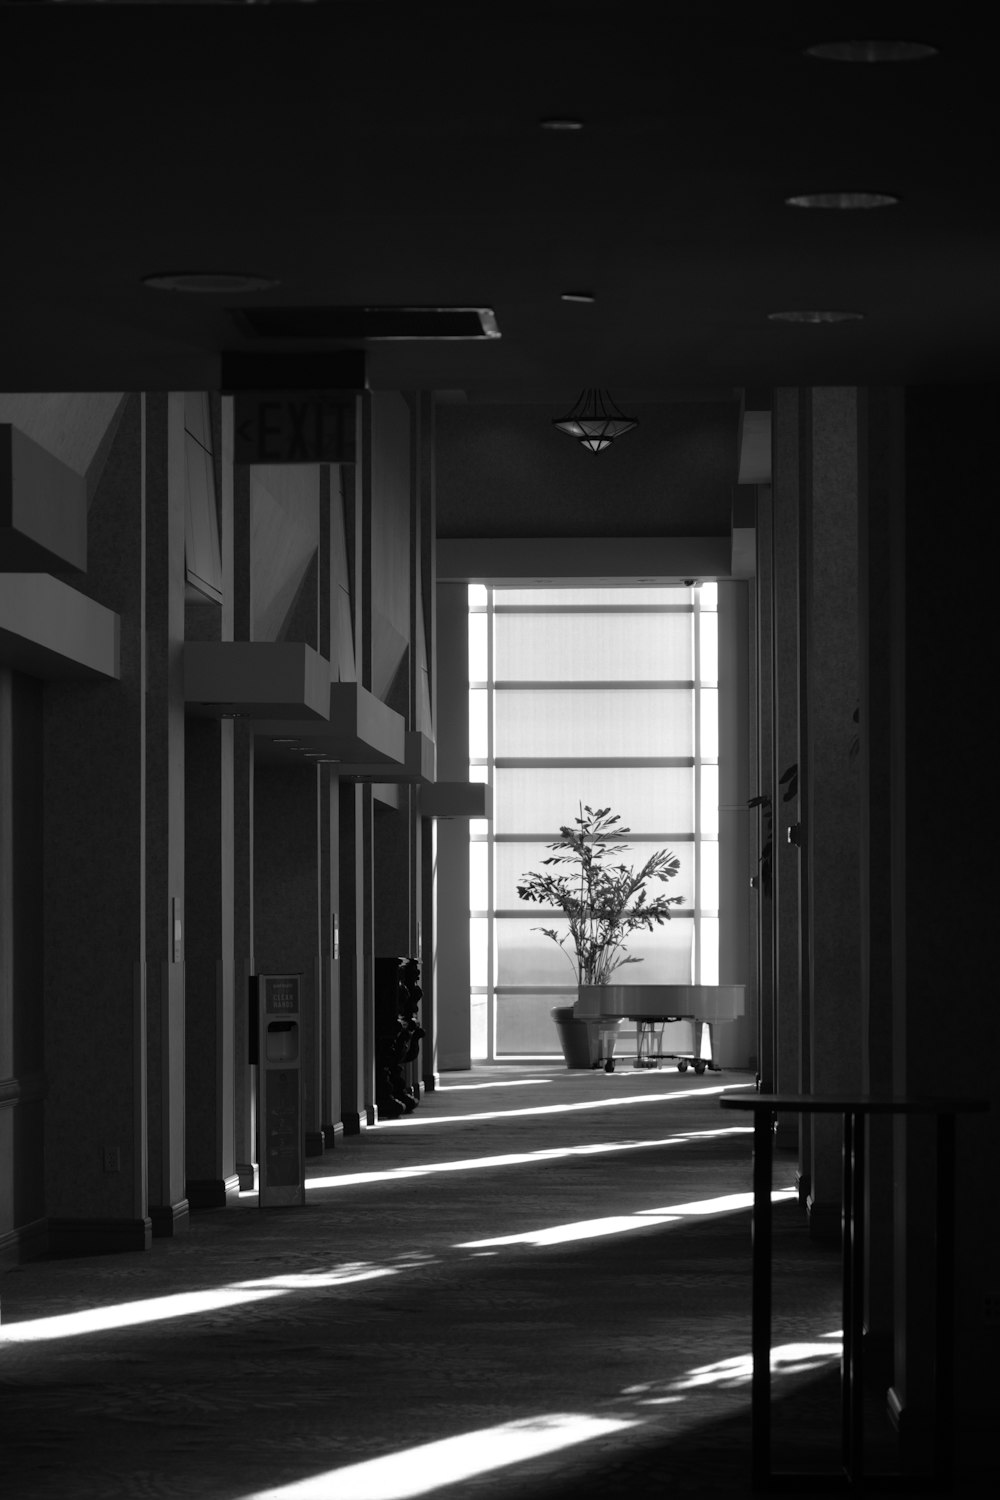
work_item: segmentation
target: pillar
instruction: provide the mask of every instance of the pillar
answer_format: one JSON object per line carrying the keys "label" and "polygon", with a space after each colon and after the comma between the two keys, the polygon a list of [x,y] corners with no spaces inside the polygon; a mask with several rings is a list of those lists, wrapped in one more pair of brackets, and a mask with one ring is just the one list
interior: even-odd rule
{"label": "pillar", "polygon": [[146,976],[146,671],[145,402],[143,396],[130,395],[88,516],[88,569],[79,586],[120,616],[120,680],[116,682],[52,682],[44,689],[44,987],[46,1069],[45,1178],[51,1248],[61,1254],[149,1248],[152,1227],[148,1211]]}
{"label": "pillar", "polygon": [[[471,1068],[470,959],[469,930],[469,831],[467,820],[436,820],[435,904],[436,918],[433,983],[435,1010],[437,1066],[441,1071]],[[465,584],[439,584],[437,591],[437,623],[438,627],[437,742],[438,776],[441,781],[466,781],[469,773],[468,710],[468,596]]]}
{"label": "pillar", "polygon": [[[233,740],[234,1020],[234,1115],[236,1168],[241,1190],[254,1190],[257,1180],[256,1065],[250,1064],[250,980],[255,971],[254,932],[254,763],[253,734],[248,719],[238,719],[234,723]],[[250,467],[241,463],[233,466],[232,594],[233,600],[233,640],[252,641],[253,601],[251,549]]]}
{"label": "pillar", "polygon": [[[801,509],[801,596],[799,797],[802,808],[801,856],[805,872],[805,916],[809,1030],[809,1091],[818,1094],[856,1094],[861,1090],[863,1037],[860,991],[860,902],[858,893],[860,802],[858,774],[851,747],[858,696],[858,392],[852,387],[823,387],[802,394],[800,411]],[[813,1125],[808,1203],[811,1231],[821,1237],[839,1237],[841,1212],[841,1129],[838,1117],[819,1115]]]}
{"label": "pillar", "polygon": [[[886,645],[892,635],[892,515],[898,504],[896,492],[903,482],[904,403],[901,389],[872,388],[859,392],[859,706],[853,746],[859,774],[860,806],[861,1003],[864,1040],[862,1083],[865,1093],[893,1093],[893,1013],[891,806],[892,766],[891,732],[892,664]],[[893,1201],[887,1186],[892,1180],[893,1126],[889,1120],[872,1117],[867,1143],[865,1359],[885,1387],[889,1384],[894,1299]]]}
{"label": "pillar", "polygon": [[319,768],[309,764],[301,766],[257,764],[254,781],[254,941],[258,973],[300,975],[300,994],[303,1122],[306,1156],[323,1154],[319,1005],[323,952],[320,930],[320,821]]}
{"label": "pillar", "polygon": [[774,975],[775,938],[773,809],[774,795],[774,673],[773,650],[774,612],[774,585],[772,554],[772,496],[769,488],[757,487],[756,520],[757,551],[754,590],[755,612],[756,755],[758,778],[752,795],[764,799],[752,813],[748,829],[756,851],[754,879],[757,932],[757,978],[758,1000],[757,1073],[762,1091],[773,1092],[777,1086],[778,1019],[776,1013]]}
{"label": "pillar", "polygon": [[184,963],[185,897],[185,748],[183,654],[184,632],[186,473],[183,393],[153,393],[145,395],[145,481],[146,753],[145,757],[146,949],[148,1085],[149,1210],[154,1236],[168,1236],[187,1225],[188,1207],[185,1184],[185,975]]}
{"label": "pillar", "polygon": [[[185,945],[187,1096],[187,1196],[192,1209],[224,1206],[237,1195],[240,1180],[236,1168],[235,1057],[234,870],[234,720],[191,716],[186,722],[186,837],[185,852],[186,922]],[[187,603],[186,632],[188,639],[231,640],[234,633],[232,399],[212,397],[209,427],[219,515],[222,567],[222,602]]]}
{"label": "pillar", "polygon": [[[796,1093],[807,1086],[807,1073],[803,1066],[803,997],[800,982],[800,850],[789,838],[789,830],[800,823],[798,795],[788,798],[789,791],[796,785],[799,754],[799,413],[800,391],[785,388],[776,393],[774,412],[775,450],[771,548],[774,629],[772,638],[773,702],[773,778],[771,783],[773,838],[772,875],[775,928],[776,1086],[780,1091]],[[775,1144],[793,1151],[808,1142],[813,1117],[781,1115]],[[800,1158],[799,1188],[803,1198],[808,1193],[808,1170]]]}
{"label": "pillar", "polygon": [[[907,387],[902,475],[890,491],[889,656],[890,679],[893,1087],[900,1094],[987,1098],[990,1112],[959,1119],[954,1187],[956,1195],[955,1359],[960,1490],[974,1488],[995,1466],[994,1418],[1000,1386],[995,1354],[996,1243],[1000,1234],[1000,1207],[992,1187],[1000,1151],[1000,1099],[989,1061],[996,1053],[995,848],[990,815],[996,756],[989,723],[991,642],[996,633],[996,602],[987,570],[967,565],[981,554],[991,520],[995,478],[996,385]],[[922,1465],[935,1406],[929,1284],[936,1252],[930,1197],[934,1183],[926,1124],[902,1121],[896,1131],[893,1182],[896,1236],[894,1377],[890,1397],[908,1467]]]}
{"label": "pillar", "polygon": [[374,959],[372,917],[374,894],[372,888],[373,855],[372,796],[370,784],[341,781],[339,818],[340,830],[340,1037],[342,1122],[345,1134],[354,1135],[375,1121],[374,1041],[373,1036],[374,986]]}

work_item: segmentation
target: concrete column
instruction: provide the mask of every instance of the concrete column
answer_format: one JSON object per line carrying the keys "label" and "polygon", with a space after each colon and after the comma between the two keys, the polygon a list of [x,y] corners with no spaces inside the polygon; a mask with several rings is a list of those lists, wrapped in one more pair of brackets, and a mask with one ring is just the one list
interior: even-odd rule
{"label": "concrete column", "polygon": [[395,808],[374,804],[374,863],[377,898],[374,909],[374,949],[377,956],[414,956],[414,909],[415,905],[414,834],[410,789],[403,785],[399,789],[399,807]]}
{"label": "concrete column", "polygon": [[[892,663],[886,644],[892,636],[892,597],[888,583],[892,569],[892,520],[896,491],[903,483],[904,408],[902,391],[874,388],[859,392],[859,719],[854,746],[860,785],[861,998],[865,1044],[863,1085],[865,1092],[891,1094],[893,1073],[891,843],[891,735]],[[889,1382],[894,1297],[893,1202],[887,1186],[892,1180],[892,1124],[888,1119],[872,1120],[868,1137],[866,1224],[866,1360],[885,1387]]]}
{"label": "concrete column", "polygon": [[121,677],[117,683],[52,682],[45,687],[44,860],[46,1118],[45,1177],[51,1246],[61,1254],[149,1248],[152,1227],[148,1212],[146,978],[146,690],[145,402],[136,394],[129,397],[88,517],[88,569],[78,586],[121,616]]}
{"label": "concrete column", "polygon": [[341,1001],[340,1020],[342,1115],[345,1134],[356,1134],[375,1121],[374,1055],[373,1036],[374,977],[372,921],[373,900],[372,881],[372,793],[369,785],[342,782],[340,788],[340,889],[341,895],[340,952]]}
{"label": "concrete column", "polygon": [[719,983],[748,984],[747,1014],[734,1023],[714,1028],[712,1042],[715,1059],[720,1065],[745,1067],[750,1056],[758,1051],[753,1037],[757,1016],[750,979],[750,953],[749,930],[752,909],[748,882],[751,863],[746,806],[749,795],[748,774],[749,663],[748,658],[749,612],[748,585],[743,579],[720,583],[718,591],[719,687],[719,787],[720,881],[719,904]]}
{"label": "concrete column", "polygon": [[[240,1185],[235,1163],[235,1074],[234,855],[234,721],[191,716],[185,725],[186,827],[185,858],[186,912],[185,952],[187,1091],[187,1196],[192,1209],[223,1206],[234,1197]],[[186,610],[187,639],[231,640],[234,633],[232,399],[213,397],[210,404],[221,542],[223,603],[188,603]]]}
{"label": "concrete column", "polygon": [[[809,1088],[816,1094],[856,1094],[862,1087],[863,1028],[860,989],[860,903],[858,890],[860,801],[857,767],[850,752],[858,694],[858,394],[852,387],[815,388],[804,397],[804,429],[801,558],[804,625],[801,656],[805,694],[800,706],[800,795],[804,804],[802,856],[806,872],[808,910]],[[811,1230],[820,1237],[839,1237],[841,1213],[841,1129],[839,1117],[819,1115],[813,1125],[808,1204]]]}
{"label": "concrete column", "polygon": [[[798,1092],[805,1087],[802,1052],[802,996],[800,978],[799,848],[788,840],[789,828],[799,822],[798,798],[785,800],[792,782],[781,780],[798,763],[799,711],[799,391],[786,389],[777,391],[774,410],[774,465],[772,545],[773,613],[773,775],[771,784],[773,836],[772,878],[775,926],[775,1000],[777,1019],[776,1087],[783,1092]],[[811,1125],[811,1117],[780,1117],[776,1144],[793,1151],[800,1146],[800,1127]]]}
{"label": "concrete column", "polygon": [[234,927],[233,842],[233,722],[193,717],[187,723],[186,750],[188,836],[186,866],[187,907],[186,942],[187,1038],[187,1196],[192,1209],[225,1206],[239,1191],[235,1157],[234,1067],[235,1005],[233,950]]}
{"label": "concrete column", "polygon": [[[434,990],[437,1066],[441,1071],[471,1068],[470,960],[469,931],[469,829],[465,820],[439,820],[436,824]],[[468,779],[468,588],[461,584],[440,584],[437,590],[437,620],[438,624],[437,737],[438,775],[443,781]],[[425,995],[430,983],[424,982]]]}
{"label": "concrete column", "polygon": [[774,770],[773,721],[773,666],[774,586],[772,552],[772,496],[769,489],[758,487],[756,514],[757,551],[755,589],[756,758],[759,781],[752,795],[769,799],[753,811],[748,832],[757,851],[755,899],[758,942],[757,984],[758,996],[757,1072],[763,1092],[773,1092],[777,1086],[777,1021],[774,990],[775,922],[773,891],[774,842],[773,835]]}
{"label": "concrete column", "polygon": [[188,1209],[185,1186],[185,1063],[184,932],[186,923],[184,854],[185,749],[183,665],[185,570],[185,442],[183,393],[154,393],[145,396],[146,549],[146,881],[149,1209],[154,1235],[167,1237],[187,1225]]}
{"label": "concrete column", "polygon": [[42,722],[43,691],[41,682],[0,666],[0,1260],[24,1258],[44,1253],[46,1246],[44,1151],[46,1087],[42,985],[44,959],[42,770],[44,754]]}
{"label": "concrete column", "polygon": [[[256,1067],[250,1063],[249,1010],[250,977],[255,973],[254,934],[254,766],[253,736],[247,720],[236,720],[234,727],[233,760],[234,938],[234,1016],[235,1032],[234,1091],[236,1167],[241,1190],[252,1190],[256,1184],[257,1148],[256,1104]],[[248,641],[253,639],[251,541],[250,470],[248,465],[232,466],[233,505],[232,552],[233,640]],[[227,551],[224,536],[223,558]]]}
{"label": "concrete column", "polygon": [[321,910],[323,914],[321,997],[323,1020],[321,1035],[321,1114],[324,1143],[327,1149],[334,1147],[336,1135],[343,1134],[341,1073],[341,961],[340,956],[342,909],[340,894],[340,781],[335,767],[320,766],[320,814]]}
{"label": "concrete column", "polygon": [[260,974],[300,974],[301,1043],[305,1155],[321,1155],[324,1148],[318,1062],[320,1056],[318,1015],[322,952],[320,914],[319,767],[258,765],[254,775],[254,918],[255,956]]}
{"label": "concrete column", "polygon": [[[987,538],[996,483],[996,386],[914,386],[905,391],[904,483],[897,469],[890,491],[889,656],[890,689],[893,1048],[893,1088],[900,1094],[988,1100],[989,1113],[959,1117],[954,1182],[956,1201],[955,1355],[959,1493],[974,1490],[995,1467],[995,1414],[1000,1387],[994,1349],[1000,1204],[993,1188],[1000,1151],[1000,1089],[989,1061],[997,1050],[995,851],[990,804],[996,773],[995,737],[989,729],[991,642],[996,633],[996,602],[990,580],[974,568],[951,566],[951,558],[977,556]],[[908,1468],[925,1463],[935,1400],[931,1284],[937,1249],[930,1195],[936,1187],[931,1134],[925,1122],[898,1123],[892,1185],[895,1204],[895,1369],[889,1404],[898,1421]]]}

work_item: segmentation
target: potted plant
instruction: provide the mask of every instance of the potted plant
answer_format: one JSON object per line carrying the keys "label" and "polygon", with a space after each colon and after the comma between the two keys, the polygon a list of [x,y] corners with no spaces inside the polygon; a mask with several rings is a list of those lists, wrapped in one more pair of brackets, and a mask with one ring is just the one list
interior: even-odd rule
{"label": "potted plant", "polygon": [[574,826],[561,826],[559,839],[546,846],[554,852],[541,863],[547,866],[571,866],[567,873],[530,872],[522,877],[517,889],[519,899],[562,911],[568,922],[568,932],[546,927],[533,928],[555,942],[563,950],[574,971],[578,985],[605,985],[620,966],[643,961],[627,952],[625,940],[636,929],[650,930],[670,918],[670,908],[683,903],[683,897],[658,894],[650,898],[646,888],[654,882],[665,883],[677,876],[681,862],[671,851],[657,850],[638,871],[614,860],[629,849],[621,840],[630,832],[608,808],[595,810],[582,804]]}

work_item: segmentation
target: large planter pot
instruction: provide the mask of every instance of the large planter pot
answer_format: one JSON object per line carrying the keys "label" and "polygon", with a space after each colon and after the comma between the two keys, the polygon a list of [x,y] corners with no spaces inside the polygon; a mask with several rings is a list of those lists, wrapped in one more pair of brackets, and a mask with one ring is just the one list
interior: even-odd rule
{"label": "large planter pot", "polygon": [[594,1069],[612,1060],[615,1038],[620,1022],[601,1019],[580,1019],[574,1013],[574,1005],[552,1007],[551,1013],[559,1038],[566,1066],[571,1069]]}

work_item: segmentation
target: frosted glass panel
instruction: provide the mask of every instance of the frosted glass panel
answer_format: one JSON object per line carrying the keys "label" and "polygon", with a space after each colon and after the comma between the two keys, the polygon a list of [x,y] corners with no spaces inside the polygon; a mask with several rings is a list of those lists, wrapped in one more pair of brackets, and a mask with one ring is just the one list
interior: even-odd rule
{"label": "frosted glass panel", "polygon": [[610,807],[621,816],[622,825],[643,833],[693,833],[693,770],[688,768],[647,769],[629,768],[574,767],[570,768],[497,769],[494,774],[495,833],[537,834],[554,839],[560,827],[576,818],[580,802],[595,808]]}
{"label": "frosted glass panel", "polygon": [[717,760],[719,755],[718,716],[718,688],[705,688],[700,691],[701,719],[700,755],[705,759]]}
{"label": "frosted glass panel", "polygon": [[488,959],[489,923],[487,918],[470,918],[470,984],[475,987],[485,987],[488,983]]}
{"label": "frosted glass panel", "polygon": [[483,1060],[489,1057],[488,1042],[488,997],[483,994],[471,995],[470,1018],[470,1056],[473,1061]]}
{"label": "frosted glass panel", "polygon": [[700,682],[705,683],[718,683],[718,615],[713,613],[699,615],[700,669]]}
{"label": "frosted glass panel", "polygon": [[673,691],[579,690],[496,691],[495,753],[496,757],[578,757],[584,755],[627,757],[673,757],[693,755],[692,692],[688,689]]}
{"label": "frosted glass panel", "polygon": [[719,942],[720,924],[718,918],[703,917],[699,919],[701,927],[701,972],[699,982],[703,984],[719,984]]}
{"label": "frosted glass panel", "polygon": [[[543,867],[542,862],[552,852],[542,843],[517,842],[497,843],[495,858],[495,908],[502,910],[520,910],[528,914],[535,913],[538,922],[543,908],[520,901],[515,890],[521,877],[530,872],[572,875],[574,869],[571,865]],[[656,883],[649,889],[649,895],[684,896],[686,905],[690,906],[694,899],[694,842],[680,842],[666,846],[655,841],[647,842],[630,841],[628,850],[616,861],[632,868],[640,867],[658,848],[669,847],[682,863],[677,877],[665,884]]]}
{"label": "frosted glass panel", "polygon": [[487,628],[488,620],[486,614],[469,614],[469,681],[485,681],[488,676],[488,653],[487,649],[488,633]]}
{"label": "frosted glass panel", "polygon": [[719,906],[719,843],[703,840],[700,847],[701,869],[701,908],[706,911],[718,912]]}
{"label": "frosted glass panel", "polygon": [[[551,1015],[552,1008],[560,1002],[560,996],[520,994],[509,996],[496,996],[496,1049],[498,1055],[552,1055],[561,1059],[562,1053],[558,1033]],[[573,997],[569,995],[565,1003],[571,1003]]]}
{"label": "frosted glass panel", "polygon": [[613,974],[612,982],[620,985],[692,983],[693,970],[694,920],[690,917],[678,916],[649,932],[639,932],[630,935],[626,946],[630,956],[643,959],[641,963],[623,965]]}
{"label": "frosted glass panel", "polygon": [[715,582],[702,584],[697,592],[702,610],[718,610],[718,586]]}
{"label": "frosted glass panel", "polygon": [[719,771],[717,766],[705,765],[701,771],[701,807],[700,830],[703,837],[717,839],[719,834]]}
{"label": "frosted glass panel", "polygon": [[693,614],[566,614],[497,614],[494,618],[495,679],[499,681],[581,682],[586,681],[690,681],[693,677]]}
{"label": "frosted glass panel", "polygon": [[576,988],[575,968],[556,943],[532,928],[540,925],[551,926],[561,933],[569,931],[566,923],[533,915],[527,907],[527,918],[497,918],[495,922],[497,949],[497,966],[496,983],[498,987],[517,985],[556,985]]}
{"label": "frosted glass panel", "polygon": [[488,705],[489,695],[487,689],[474,689],[469,691],[469,756],[475,759],[486,758],[488,754]]}
{"label": "frosted glass panel", "polygon": [[488,862],[489,858],[489,846],[485,843],[470,843],[469,853],[470,865],[470,908],[474,911],[487,911],[489,904]]}
{"label": "frosted glass panel", "polygon": [[[576,985],[575,957],[569,939],[563,949],[537,929],[538,925],[550,926],[561,935],[569,932],[565,920],[530,918],[498,918],[495,923],[497,943],[497,986],[550,985]],[[692,978],[694,922],[691,916],[677,916],[650,932],[641,931],[630,935],[626,946],[629,955],[643,961],[621,966],[614,976],[614,983],[690,983]],[[567,949],[573,960],[572,966],[566,955]]]}
{"label": "frosted glass panel", "polygon": [[622,587],[610,588],[576,588],[496,589],[493,594],[497,607],[517,605],[539,606],[543,605],[554,606],[662,605],[691,605],[694,595],[693,589],[682,587]]}

